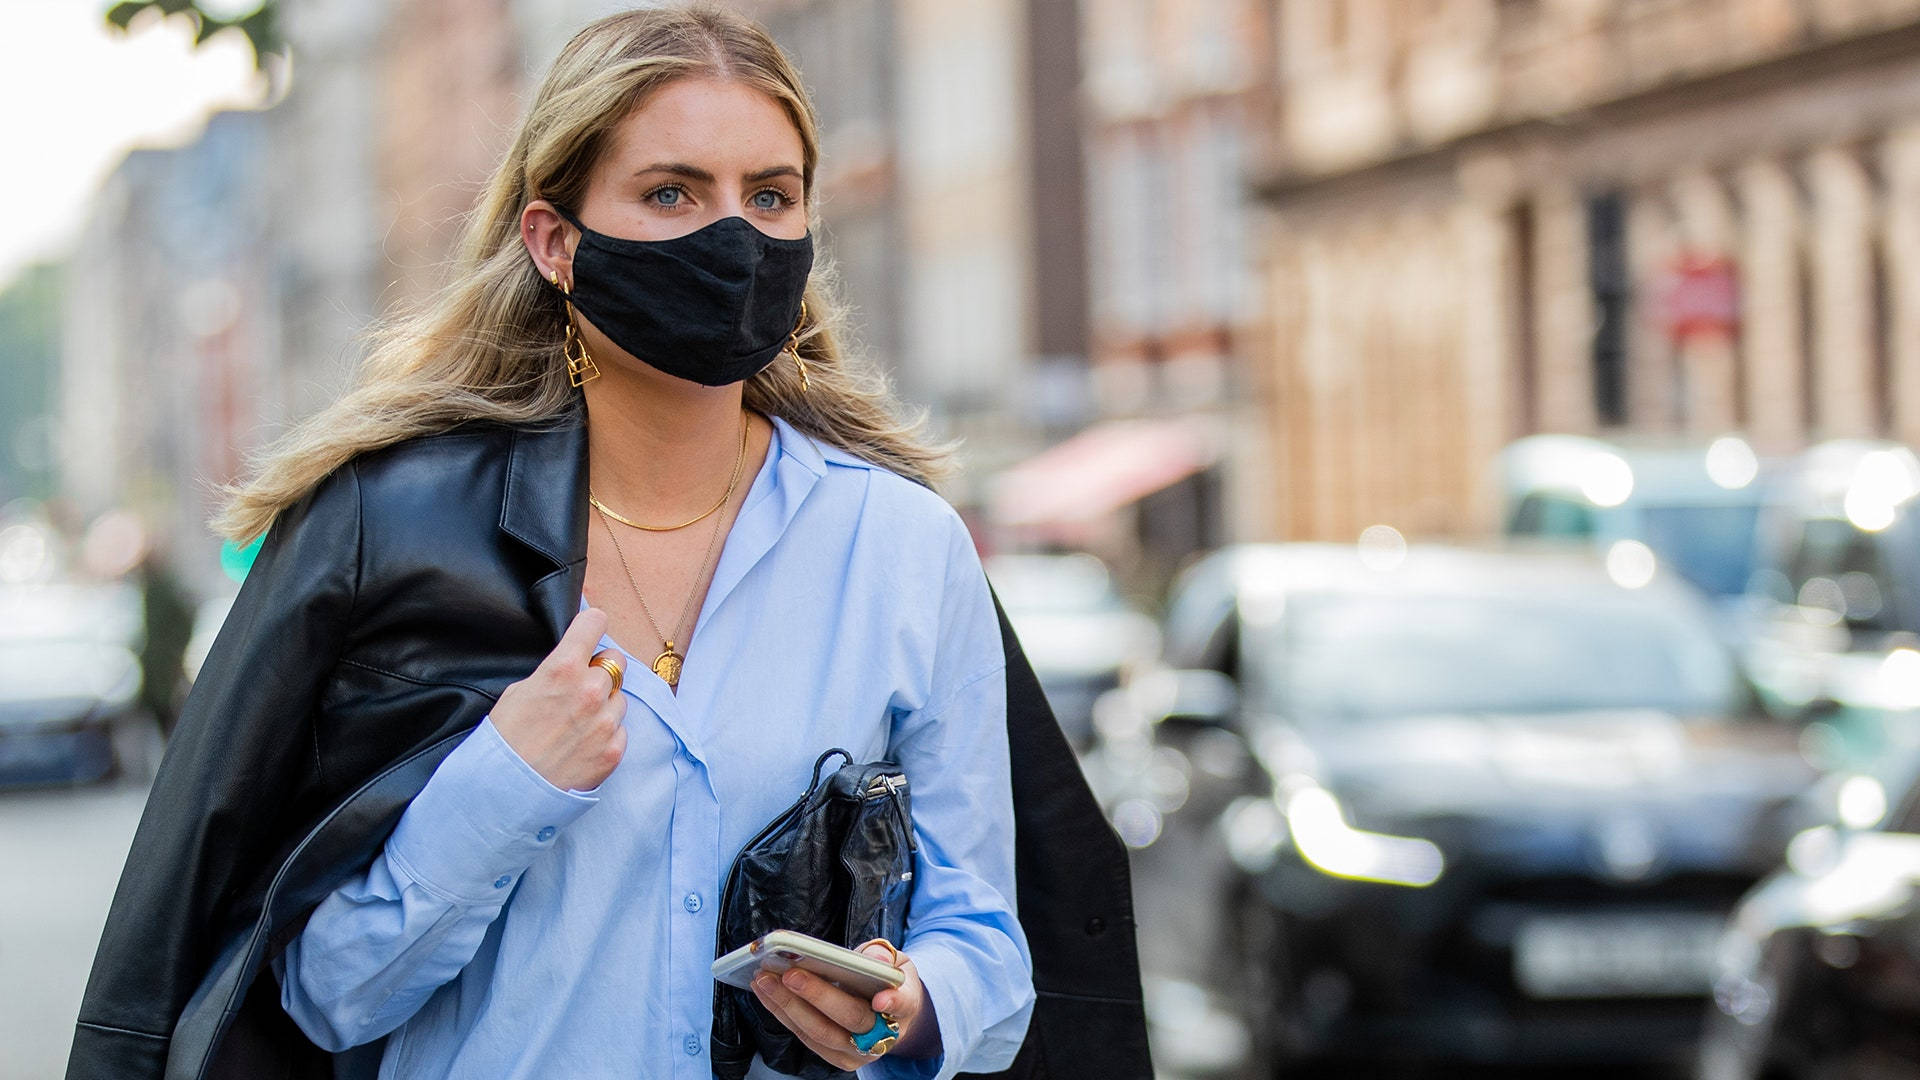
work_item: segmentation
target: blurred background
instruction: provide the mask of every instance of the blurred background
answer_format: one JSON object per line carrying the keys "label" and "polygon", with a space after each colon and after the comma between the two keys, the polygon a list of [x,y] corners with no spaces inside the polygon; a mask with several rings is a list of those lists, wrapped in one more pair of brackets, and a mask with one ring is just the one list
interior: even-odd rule
{"label": "blurred background", "polygon": [[[1174,1078],[1414,1074],[1920,1078],[1920,337],[1920,0],[739,0],[798,60],[823,121],[822,248],[838,265],[862,346],[965,452],[952,487],[1091,783],[1130,849],[1156,1067]],[[168,726],[251,558],[212,537],[210,483],[236,479],[246,454],[345,386],[367,321],[434,288],[466,211],[550,58],[604,0],[9,0],[0,57],[8,216],[0,231],[0,879],[0,1079],[59,1076],[98,932]]]}

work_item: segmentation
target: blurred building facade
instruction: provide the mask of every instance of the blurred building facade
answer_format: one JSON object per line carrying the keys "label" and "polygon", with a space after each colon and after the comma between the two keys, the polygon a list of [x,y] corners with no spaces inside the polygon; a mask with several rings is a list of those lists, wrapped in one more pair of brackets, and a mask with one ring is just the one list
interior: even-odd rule
{"label": "blurred building facade", "polygon": [[1014,0],[954,4],[927,0],[744,0],[736,6],[763,23],[799,65],[819,115],[822,142],[821,203],[825,250],[838,270],[840,293],[853,310],[854,341],[892,375],[903,398],[932,410],[938,434],[962,438],[966,473],[950,495],[966,505],[982,496],[976,481],[1042,447],[1048,431],[1072,430],[1086,420],[1087,300],[1079,103],[1074,91],[1080,69],[1076,5]]}
{"label": "blurred building facade", "polygon": [[1116,485],[1115,496],[1139,493],[1137,505],[1121,512],[1152,578],[1162,578],[1186,557],[1229,538],[1263,536],[1265,520],[1258,507],[1264,488],[1249,471],[1268,456],[1259,414],[1245,405],[1246,350],[1258,324],[1254,231],[1246,177],[1268,151],[1273,38],[1268,0],[1082,0],[1086,68],[1079,94],[1085,102],[1092,325],[1090,377],[1097,411],[1113,429],[1158,440],[1159,472],[1143,468],[1130,488]]}
{"label": "blurred building facade", "polygon": [[17,498],[44,499],[54,492],[57,416],[54,397],[59,366],[61,325],[61,270],[57,265],[46,263],[29,265],[0,287],[0,383],[8,392],[0,396],[0,509]]}
{"label": "blurred building facade", "polygon": [[1536,431],[1606,432],[1687,439],[1743,430],[1762,451],[1790,451],[1816,438],[1864,434],[1920,440],[1920,2],[1898,0],[1277,0],[1272,158],[1262,165],[1264,334],[1251,367],[1271,432],[1270,532],[1287,537],[1349,539],[1376,522],[1419,533],[1477,533],[1496,522],[1489,466],[1505,440]]}
{"label": "blurred building facade", "polygon": [[[276,370],[257,359],[282,355],[275,265],[270,261],[267,112],[228,112],[213,117],[200,140],[182,148],[133,151],[103,185],[67,265],[57,399],[59,487],[80,513],[89,518],[115,506],[132,506],[167,537],[206,537],[203,521],[210,506],[200,481],[234,477]],[[216,569],[210,557],[201,569],[209,576]]]}
{"label": "blurred building facade", "polygon": [[823,127],[823,215],[845,290],[859,314],[863,343],[895,374],[905,398],[932,406],[945,432],[964,437],[968,481],[950,494],[974,509],[988,544],[1084,546],[1159,578],[1184,556],[1266,521],[1234,517],[1237,461],[1260,462],[1256,411],[1237,407],[1241,349],[1257,313],[1245,178],[1256,146],[1268,136],[1265,102],[1270,38],[1265,0],[1006,0],[968,5],[872,0],[759,0],[742,8],[765,22],[807,75]]}
{"label": "blurred building facade", "polygon": [[440,281],[463,215],[505,148],[532,70],[527,49],[557,49],[580,23],[620,6],[603,0],[470,2],[463,0],[285,0],[280,15],[299,62],[291,88],[267,110],[216,115],[200,138],[183,147],[132,152],[104,184],[68,264],[60,388],[60,487],[84,516],[131,504],[153,517],[191,585],[203,593],[219,588],[217,542],[204,525],[218,507],[210,485],[243,476],[247,456],[289,424],[316,411],[341,391],[359,359],[361,335],[378,315],[428,294]]}
{"label": "blurred building facade", "polygon": [[[950,493],[1005,543],[1080,545],[1163,572],[1184,555],[1230,538],[1348,538],[1379,522],[1416,534],[1475,534],[1495,523],[1490,463],[1509,438],[1543,430],[1706,436],[1741,429],[1767,452],[1838,434],[1920,435],[1920,0],[979,0],[735,0],[793,52],[822,118],[822,249],[853,308],[854,337],[949,434],[965,438],[966,478]],[[206,546],[204,480],[231,480],[258,442],[339,392],[369,321],[437,285],[459,228],[549,59],[580,24],[623,5],[603,0],[284,0],[299,78],[270,111],[218,118],[196,146],[133,154],[105,189],[68,275],[61,487],[92,513],[146,490],[167,491],[181,509],[167,529]]]}

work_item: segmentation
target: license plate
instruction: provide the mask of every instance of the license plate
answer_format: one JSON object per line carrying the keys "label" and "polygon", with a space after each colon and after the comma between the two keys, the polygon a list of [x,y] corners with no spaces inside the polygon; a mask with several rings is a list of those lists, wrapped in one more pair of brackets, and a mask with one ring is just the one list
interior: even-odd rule
{"label": "license plate", "polygon": [[1524,992],[1535,998],[1655,997],[1705,994],[1711,985],[1714,953],[1724,922],[1719,915],[1668,912],[1628,915],[1537,917],[1523,923],[1514,941],[1513,958],[1516,981]]}

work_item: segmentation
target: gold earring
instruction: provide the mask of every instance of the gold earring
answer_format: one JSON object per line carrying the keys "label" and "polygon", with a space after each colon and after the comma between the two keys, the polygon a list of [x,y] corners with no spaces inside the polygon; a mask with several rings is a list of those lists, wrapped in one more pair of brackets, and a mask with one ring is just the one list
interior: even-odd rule
{"label": "gold earring", "polygon": [[791,355],[796,363],[802,382],[803,394],[809,390],[808,371],[806,363],[799,353],[799,332],[806,319],[806,305],[802,299],[799,317],[783,351]]}
{"label": "gold earring", "polygon": [[583,339],[578,332],[575,313],[570,301],[570,285],[561,285],[558,270],[551,272],[550,281],[567,296],[567,323],[563,348],[570,384],[576,388],[600,376],[600,371],[588,353]]}

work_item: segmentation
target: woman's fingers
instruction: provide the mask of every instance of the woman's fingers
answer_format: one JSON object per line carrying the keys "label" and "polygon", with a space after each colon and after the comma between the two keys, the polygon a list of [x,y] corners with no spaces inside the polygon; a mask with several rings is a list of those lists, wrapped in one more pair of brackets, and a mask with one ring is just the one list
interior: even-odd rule
{"label": "woman's fingers", "polygon": [[[831,1020],[810,1001],[771,976],[762,976],[753,981],[754,992],[773,1015],[815,1053],[835,1067],[850,1071],[872,1059],[856,1052],[851,1044],[850,1033],[846,1027]],[[859,1030],[864,1032],[871,1024],[871,1011]]]}
{"label": "woman's fingers", "polygon": [[608,616],[603,609],[589,606],[577,613],[554,648],[539,666],[566,670],[585,665],[607,628]]}
{"label": "woman's fingers", "polygon": [[873,1023],[873,1011],[867,1001],[841,990],[825,980],[795,968],[782,975],[781,985],[810,1004],[829,1020],[848,1033],[862,1033],[870,1029]]}
{"label": "woman's fingers", "polygon": [[[577,613],[557,645],[528,677],[505,687],[490,713],[493,724],[509,747],[556,788],[593,791],[618,767],[625,750],[624,716],[626,701],[617,691],[619,681],[609,682],[612,673],[589,663],[607,626],[607,614],[601,609],[589,607]],[[619,652],[608,650],[616,661],[626,663]],[[630,670],[621,679],[632,678]]]}
{"label": "woman's fingers", "polygon": [[909,1010],[908,997],[903,991],[915,981],[916,977],[911,967],[911,959],[891,946],[875,943],[864,947],[861,952],[870,958],[897,965],[907,976],[901,987],[882,991],[873,998],[872,1008],[900,1018],[910,1018],[914,1010]]}
{"label": "woman's fingers", "polygon": [[854,1050],[850,1037],[870,1031],[874,1026],[876,1008],[893,1016],[902,1037],[920,1010],[923,992],[910,959],[903,953],[895,954],[878,945],[871,945],[861,951],[874,958],[898,962],[907,977],[901,988],[882,991],[871,1001],[855,996],[804,970],[791,969],[778,978],[765,972],[753,981],[754,992],[773,1015],[813,1051],[836,1067],[850,1070],[873,1059]]}

